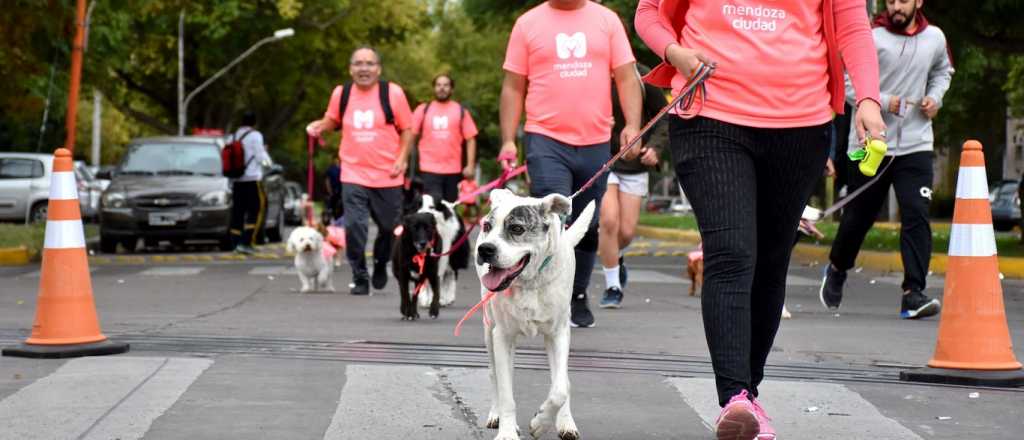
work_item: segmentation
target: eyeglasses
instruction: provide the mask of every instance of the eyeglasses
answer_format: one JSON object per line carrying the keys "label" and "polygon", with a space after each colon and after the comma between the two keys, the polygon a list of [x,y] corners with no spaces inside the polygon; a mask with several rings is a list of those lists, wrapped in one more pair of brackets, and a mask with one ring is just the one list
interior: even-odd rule
{"label": "eyeglasses", "polygon": [[365,68],[370,68],[378,66],[379,63],[374,61],[356,61],[349,64],[353,67],[360,68],[367,67]]}

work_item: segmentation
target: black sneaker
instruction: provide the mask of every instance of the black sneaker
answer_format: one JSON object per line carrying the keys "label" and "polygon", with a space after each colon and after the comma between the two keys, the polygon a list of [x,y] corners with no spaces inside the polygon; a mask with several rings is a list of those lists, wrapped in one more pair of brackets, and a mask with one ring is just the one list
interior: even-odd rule
{"label": "black sneaker", "polygon": [[350,295],[364,296],[369,295],[370,291],[369,290],[369,283],[364,280],[358,280],[354,282],[354,286],[350,291]]}
{"label": "black sneaker", "polygon": [[842,289],[847,277],[846,271],[835,270],[831,264],[827,264],[825,269],[823,278],[819,293],[820,300],[823,306],[830,310],[835,310],[839,308],[842,300]]}
{"label": "black sneaker", "polygon": [[621,308],[621,304],[623,297],[623,292],[619,288],[615,287],[611,287],[606,290],[602,299],[598,305],[602,308],[612,308],[616,309]]}
{"label": "black sneaker", "polygon": [[574,295],[571,301],[571,315],[570,324],[572,327],[585,328],[589,328],[595,326],[595,319],[589,308],[587,295],[584,293]]}
{"label": "black sneaker", "polygon": [[619,267],[619,279],[621,288],[625,288],[628,280],[628,272],[626,267],[624,263],[624,257],[621,255],[618,261]]}
{"label": "black sneaker", "polygon": [[380,290],[384,288],[387,284],[388,279],[387,266],[385,261],[384,263],[376,262],[374,266],[372,277],[372,285],[375,289]]}
{"label": "black sneaker", "polygon": [[901,309],[900,317],[904,319],[916,319],[931,316],[937,314],[941,308],[939,300],[930,298],[925,295],[921,292],[915,290],[903,295]]}

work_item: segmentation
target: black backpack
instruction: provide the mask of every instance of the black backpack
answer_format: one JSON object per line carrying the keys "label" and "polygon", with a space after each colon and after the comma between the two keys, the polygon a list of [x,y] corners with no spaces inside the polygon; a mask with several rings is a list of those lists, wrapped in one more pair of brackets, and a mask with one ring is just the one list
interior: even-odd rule
{"label": "black backpack", "polygon": [[[385,80],[379,80],[379,97],[382,110],[385,116],[386,124],[394,126],[395,121],[393,112],[391,106],[389,95],[389,82]],[[343,86],[342,94],[339,105],[339,119],[344,119],[345,113],[350,97],[352,86],[352,82],[346,82]]]}

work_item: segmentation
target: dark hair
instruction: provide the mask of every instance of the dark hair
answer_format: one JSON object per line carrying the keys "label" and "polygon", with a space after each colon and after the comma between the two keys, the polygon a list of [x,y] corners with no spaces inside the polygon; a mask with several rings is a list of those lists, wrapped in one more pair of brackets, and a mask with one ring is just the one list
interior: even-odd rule
{"label": "dark hair", "polygon": [[243,126],[254,126],[256,123],[256,114],[251,110],[245,112],[242,117],[242,121],[241,122]]}
{"label": "dark hair", "polygon": [[442,73],[435,76],[432,81],[432,86],[436,86],[437,81],[441,78],[444,77],[444,78],[448,78],[452,89],[454,89],[456,85],[454,78],[451,77],[450,74],[446,73]]}
{"label": "dark hair", "polygon": [[382,57],[379,51],[375,48],[369,45],[360,45],[355,48],[352,52],[350,56],[350,64],[355,53],[361,50],[370,50],[374,54],[377,59],[377,62],[380,66],[382,63]]}

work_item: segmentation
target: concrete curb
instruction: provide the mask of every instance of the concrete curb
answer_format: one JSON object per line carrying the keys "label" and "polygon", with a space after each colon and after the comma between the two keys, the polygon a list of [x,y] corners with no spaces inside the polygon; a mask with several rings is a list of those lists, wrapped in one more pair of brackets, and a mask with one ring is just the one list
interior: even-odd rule
{"label": "concrete curb", "polygon": [[[885,252],[862,250],[859,254],[856,262],[857,266],[885,272],[903,272],[901,256],[898,252]],[[681,230],[643,226],[637,226],[637,235],[651,239],[699,242],[700,236],[698,232],[693,230]],[[801,243],[795,247],[793,255],[802,261],[813,262],[827,262],[831,246],[826,246]],[[1024,258],[1018,257],[999,257],[999,268],[1004,277],[1013,278],[1024,278]],[[939,274],[943,274],[947,271],[948,255],[933,253],[930,262],[930,271]]]}
{"label": "concrete curb", "polygon": [[0,266],[9,266],[24,265],[30,263],[30,256],[27,247],[23,246],[8,248],[0,248]]}

